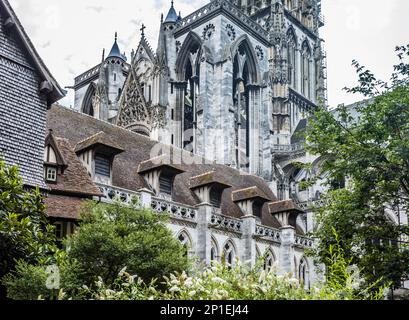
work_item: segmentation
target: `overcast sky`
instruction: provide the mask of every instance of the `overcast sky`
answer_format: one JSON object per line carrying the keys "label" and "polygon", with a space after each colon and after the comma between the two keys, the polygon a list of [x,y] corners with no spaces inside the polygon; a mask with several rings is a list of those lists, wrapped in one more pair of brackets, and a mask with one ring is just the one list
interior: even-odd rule
{"label": "overcast sky", "polygon": [[[114,32],[118,32],[120,49],[129,57],[132,49],[138,45],[142,21],[147,26],[146,33],[152,47],[156,48],[161,13],[167,14],[170,6],[170,0],[72,0],[10,0],[21,21],[43,59],[62,87],[73,85],[73,77],[100,63],[103,47],[109,52],[114,40]],[[378,77],[386,80],[392,71],[392,66],[396,61],[394,50],[395,46],[409,43],[408,17],[409,7],[409,0],[322,0],[323,10],[327,24],[321,31],[321,36],[325,39],[328,59],[328,75],[329,101],[332,106],[342,103],[352,103],[361,97],[346,94],[341,88],[356,84],[356,76],[351,65],[351,60],[356,59],[373,70]],[[204,0],[175,0],[175,8],[185,16],[210,1]],[[61,103],[69,107],[74,99],[71,92]]]}

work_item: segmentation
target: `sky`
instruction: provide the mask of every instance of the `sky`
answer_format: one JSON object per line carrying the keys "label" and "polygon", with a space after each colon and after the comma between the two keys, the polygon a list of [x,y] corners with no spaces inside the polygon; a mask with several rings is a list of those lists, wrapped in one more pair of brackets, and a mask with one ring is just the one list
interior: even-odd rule
{"label": "sky", "polygon": [[[49,0],[9,0],[40,55],[61,86],[65,87],[74,85],[74,77],[96,65],[101,61],[103,47],[109,52],[114,41],[114,34],[118,31],[118,41],[121,50],[129,57],[132,49],[136,49],[140,39],[140,29],[143,22],[147,26],[145,33],[152,47],[156,49],[161,13],[166,15],[170,7],[170,0]],[[328,93],[330,106],[335,106],[342,103],[348,104],[361,100],[360,96],[348,94],[342,88],[355,86],[357,78],[351,63],[354,59],[372,70],[378,78],[388,80],[394,65],[397,61],[394,51],[396,45],[409,44],[408,18],[409,0],[322,0],[323,13],[327,25],[320,30],[320,35],[325,41],[328,70]],[[210,1],[206,0],[175,0],[175,9],[182,12],[182,18]],[[69,94],[60,102],[69,108],[73,103],[73,91],[68,89]]]}

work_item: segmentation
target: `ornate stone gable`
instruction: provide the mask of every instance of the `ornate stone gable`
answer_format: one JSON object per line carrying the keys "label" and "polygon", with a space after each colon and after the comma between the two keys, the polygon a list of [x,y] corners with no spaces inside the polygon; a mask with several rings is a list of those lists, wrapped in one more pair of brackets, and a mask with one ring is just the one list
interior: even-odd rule
{"label": "ornate stone gable", "polygon": [[132,131],[140,133],[149,136],[152,129],[156,127],[162,127],[165,123],[165,117],[166,111],[163,107],[150,105],[146,100],[138,77],[133,67],[132,67],[131,72],[125,85],[123,93],[120,102],[120,111],[118,116],[117,125]]}

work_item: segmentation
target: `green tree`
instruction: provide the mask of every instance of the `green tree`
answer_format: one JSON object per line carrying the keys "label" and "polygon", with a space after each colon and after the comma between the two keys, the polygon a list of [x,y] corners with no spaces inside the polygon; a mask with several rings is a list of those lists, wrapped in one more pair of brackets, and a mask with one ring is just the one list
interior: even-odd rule
{"label": "green tree", "polygon": [[98,204],[91,201],[83,210],[79,227],[76,233],[67,241],[68,255],[69,259],[76,261],[80,271],[77,275],[84,285],[91,286],[100,278],[107,284],[112,284],[116,279],[119,272],[126,267],[129,272],[148,282],[155,277],[159,279],[172,272],[186,270],[189,264],[185,249],[166,226],[167,216],[154,213],[150,210],[138,209],[136,205],[126,206],[119,203],[111,204]]}
{"label": "green tree", "polygon": [[400,280],[409,278],[409,252],[408,243],[404,241],[409,234],[409,227],[395,223],[387,216],[391,209],[407,211],[409,203],[409,66],[408,62],[409,46],[395,48],[400,62],[394,68],[394,72],[389,83],[376,79],[373,73],[357,62],[353,62],[359,77],[359,85],[351,89],[346,88],[347,92],[364,94],[369,100],[357,107],[359,114],[359,122],[353,116],[348,108],[344,106],[339,107],[336,113],[325,108],[319,108],[309,122],[306,132],[307,148],[310,153],[322,156],[323,161],[320,173],[315,178],[327,174],[330,184],[347,178],[348,182],[346,188],[328,193],[326,206],[317,210],[318,231],[314,234],[320,239],[316,254],[324,264],[328,256],[328,247],[335,244],[337,240],[334,235],[333,227],[339,237],[339,241],[346,256],[354,264],[358,265],[369,282],[380,280],[379,285],[392,282],[395,287],[399,285]]}
{"label": "green tree", "polygon": [[[25,189],[17,167],[13,166],[7,166],[3,160],[0,160],[0,279],[15,269],[17,261],[20,260],[33,264],[41,262],[46,262],[50,257],[50,253],[55,250],[55,245],[54,228],[48,224],[42,195],[38,189]],[[5,297],[5,291],[4,286],[0,286],[0,299]]]}

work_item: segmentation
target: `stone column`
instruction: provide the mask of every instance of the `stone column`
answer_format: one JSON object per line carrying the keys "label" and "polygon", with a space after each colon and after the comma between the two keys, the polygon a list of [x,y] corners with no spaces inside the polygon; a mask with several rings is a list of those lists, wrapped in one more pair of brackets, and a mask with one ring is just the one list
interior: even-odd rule
{"label": "stone column", "polygon": [[140,197],[139,201],[141,206],[141,207],[146,209],[150,209],[151,207],[153,192],[147,189],[141,189],[140,191],[139,189]]}
{"label": "stone column", "polygon": [[244,243],[243,260],[246,264],[248,264],[252,267],[254,267],[256,263],[256,243],[253,237],[255,234],[257,221],[255,215],[247,215],[241,218],[243,222],[243,239]]}
{"label": "stone column", "polygon": [[198,221],[197,228],[197,255],[201,261],[207,265],[210,265],[211,261],[211,230],[209,226],[211,222],[212,208],[210,204],[206,203],[203,203],[197,206],[198,210],[198,214],[197,221]]}
{"label": "stone column", "polygon": [[295,233],[295,229],[291,226],[285,226],[280,229],[281,233],[281,242],[279,262],[279,273],[284,275],[291,273],[294,277],[295,267],[294,261],[295,253],[294,255]]}

